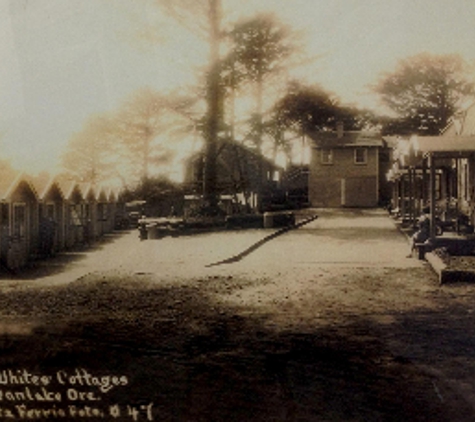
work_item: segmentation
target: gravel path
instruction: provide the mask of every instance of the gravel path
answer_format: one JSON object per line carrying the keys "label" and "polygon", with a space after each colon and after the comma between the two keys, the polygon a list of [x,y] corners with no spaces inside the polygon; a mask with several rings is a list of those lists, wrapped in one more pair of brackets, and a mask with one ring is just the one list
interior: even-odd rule
{"label": "gravel path", "polygon": [[[318,210],[319,219],[267,242],[238,262],[208,267],[236,255],[262,240],[272,230],[248,230],[141,241],[135,232],[112,237],[93,251],[67,254],[20,275],[0,280],[0,335],[2,368],[25,368],[43,374],[54,374],[59,370],[74,372],[78,367],[94,373],[120,374],[128,378],[128,386],[103,394],[97,404],[102,420],[133,420],[126,412],[114,419],[109,412],[115,402],[124,413],[128,406],[141,410],[137,420],[148,420],[147,407],[153,402],[152,419],[162,421],[330,421],[337,420],[372,421],[471,421],[475,419],[475,289],[470,285],[437,286],[437,278],[426,264],[415,259],[407,259],[408,243],[387,216],[379,210]],[[56,405],[71,405],[69,399]]]}

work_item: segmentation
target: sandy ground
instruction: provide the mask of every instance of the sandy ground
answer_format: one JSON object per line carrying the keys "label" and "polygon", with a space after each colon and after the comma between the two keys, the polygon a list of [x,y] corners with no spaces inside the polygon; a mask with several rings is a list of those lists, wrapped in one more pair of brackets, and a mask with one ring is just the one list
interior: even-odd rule
{"label": "sandy ground", "polygon": [[[467,421],[475,420],[475,287],[466,283],[439,287],[436,276],[425,262],[406,258],[410,246],[385,213],[378,210],[305,210],[306,215],[316,212],[320,218],[298,229],[280,235],[235,262],[221,265],[271,234],[274,230],[246,230],[140,241],[136,232],[110,236],[94,250],[65,254],[13,277],[4,275],[0,281],[0,335],[2,368],[28,368],[35,373],[48,374],[85,368],[92,373],[118,373],[128,378],[128,386],[101,395],[98,405],[101,420],[134,420],[128,409],[138,409],[135,420],[236,421],[384,421],[388,420]],[[120,417],[110,411],[115,402],[121,410]],[[70,407],[70,398],[64,398],[57,406]],[[11,408],[14,403],[0,399],[0,403]]]}

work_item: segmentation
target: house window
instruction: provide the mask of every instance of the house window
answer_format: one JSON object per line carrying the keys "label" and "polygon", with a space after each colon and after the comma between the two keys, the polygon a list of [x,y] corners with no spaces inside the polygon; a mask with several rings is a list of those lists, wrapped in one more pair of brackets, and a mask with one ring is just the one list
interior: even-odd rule
{"label": "house window", "polygon": [[321,163],[324,164],[333,164],[333,150],[329,149],[322,149],[321,152]]}
{"label": "house window", "polygon": [[365,148],[355,148],[354,153],[354,160],[355,164],[367,164],[367,149]]}

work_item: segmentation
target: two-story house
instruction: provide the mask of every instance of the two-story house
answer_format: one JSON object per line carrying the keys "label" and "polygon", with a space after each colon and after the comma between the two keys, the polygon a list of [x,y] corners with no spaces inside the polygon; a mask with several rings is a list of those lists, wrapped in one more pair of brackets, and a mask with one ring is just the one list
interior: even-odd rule
{"label": "two-story house", "polygon": [[342,125],[338,125],[336,131],[324,131],[311,134],[311,160],[309,168],[309,200],[312,206],[317,207],[374,207],[388,199],[390,194],[385,180],[386,168],[389,164],[389,151],[380,134],[375,132],[350,131],[344,132]]}

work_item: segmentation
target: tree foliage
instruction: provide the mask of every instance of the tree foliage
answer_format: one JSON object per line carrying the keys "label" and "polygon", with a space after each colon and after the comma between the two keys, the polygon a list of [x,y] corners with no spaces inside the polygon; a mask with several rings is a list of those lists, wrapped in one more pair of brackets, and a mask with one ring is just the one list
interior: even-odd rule
{"label": "tree foliage", "polygon": [[113,120],[110,115],[102,114],[93,116],[87,120],[82,130],[76,133],[70,138],[65,151],[62,156],[62,165],[68,175],[77,180],[98,183],[102,182],[112,177],[115,173],[117,169],[115,135],[115,125]]}
{"label": "tree foliage", "polygon": [[137,185],[126,189],[124,193],[124,199],[127,201],[137,200],[146,198],[148,202],[158,202],[167,198],[175,196],[182,192],[182,188],[178,184],[173,182],[163,175],[150,177],[149,179],[142,181]]}
{"label": "tree foliage", "polygon": [[339,112],[338,101],[334,95],[324,90],[321,86],[317,85],[308,86],[295,81],[291,81],[288,86],[286,94],[276,103],[273,111],[276,121],[282,122],[287,127],[298,133],[309,133],[334,127],[337,116]]}
{"label": "tree foliage", "polygon": [[87,121],[83,129],[70,139],[62,159],[62,164],[67,174],[78,180],[99,183],[119,178],[123,184],[133,185],[148,179],[153,174],[170,164],[175,157],[176,149],[173,144],[177,136],[182,135],[181,129],[185,124],[184,110],[186,103],[184,99],[169,95],[165,96],[150,89],[145,88],[136,92],[130,97],[114,112],[94,116]]}
{"label": "tree foliage", "polygon": [[272,77],[279,74],[285,69],[289,59],[296,50],[296,46],[290,29],[271,14],[259,14],[253,17],[237,23],[227,36],[230,43],[230,50],[222,65],[222,78],[231,82],[228,86],[232,89],[242,89],[247,86],[251,87],[254,100],[254,110],[248,118],[251,123],[251,130],[254,134],[254,142],[259,149],[262,142],[264,110],[265,89],[272,84]]}
{"label": "tree foliage", "polygon": [[151,167],[167,163],[171,159],[172,153],[171,149],[167,147],[163,138],[159,139],[173,124],[173,117],[170,113],[169,99],[162,95],[149,89],[143,89],[132,96],[120,109],[115,118],[117,131],[117,139],[121,147],[122,161],[127,163],[132,170],[136,179],[145,180],[149,178]]}
{"label": "tree foliage", "polygon": [[337,121],[341,121],[346,130],[360,130],[376,124],[377,119],[372,111],[364,109],[360,109],[354,106],[343,105],[337,97],[317,84],[307,85],[297,81],[291,81],[288,85],[286,93],[276,102],[272,113],[273,117],[272,120],[281,126],[298,134],[308,134],[319,131],[334,130]]}
{"label": "tree foliage", "polygon": [[238,80],[248,82],[261,83],[264,78],[277,73],[285,68],[286,61],[292,54],[295,50],[290,29],[282,23],[272,14],[259,14],[254,17],[237,23],[228,35],[230,43],[230,52],[225,63],[224,69],[231,67],[236,72]]}
{"label": "tree foliage", "polygon": [[395,125],[403,131],[431,135],[437,135],[447,124],[449,119],[457,110],[463,100],[474,93],[474,84],[468,78],[468,65],[459,55],[434,55],[423,53],[400,61],[393,72],[383,74],[373,89],[381,96],[382,102],[397,114],[399,123]]}

